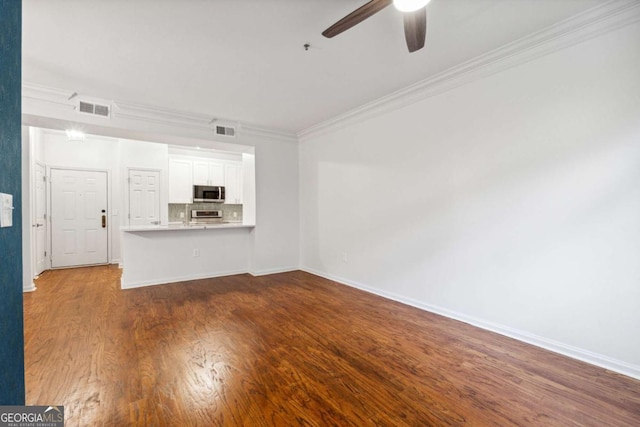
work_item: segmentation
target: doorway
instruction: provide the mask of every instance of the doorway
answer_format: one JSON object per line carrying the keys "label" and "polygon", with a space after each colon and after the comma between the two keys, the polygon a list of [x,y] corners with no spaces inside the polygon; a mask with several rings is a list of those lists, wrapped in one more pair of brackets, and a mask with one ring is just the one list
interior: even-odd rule
{"label": "doorway", "polygon": [[139,226],[156,225],[160,224],[160,171],[156,170],[145,170],[131,169],[128,176],[129,190],[129,226]]}
{"label": "doorway", "polygon": [[59,169],[51,169],[51,223],[51,267],[55,268],[102,264],[106,264],[108,260],[107,190],[107,173],[103,171]]}

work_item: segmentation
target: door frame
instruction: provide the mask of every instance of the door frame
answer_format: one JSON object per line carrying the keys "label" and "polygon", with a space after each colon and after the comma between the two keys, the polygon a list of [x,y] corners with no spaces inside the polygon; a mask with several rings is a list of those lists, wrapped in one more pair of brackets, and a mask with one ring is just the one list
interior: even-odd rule
{"label": "door frame", "polygon": [[[107,261],[104,265],[110,264],[112,260],[112,235],[114,228],[111,222],[112,217],[111,213],[112,207],[112,196],[111,173],[112,172],[108,169],[82,168],[74,167],[69,167],[53,165],[47,165],[46,171],[47,181],[46,191],[47,203],[47,218],[48,236],[47,253],[52,254],[52,234],[51,213],[52,209],[51,198],[51,172],[53,169],[89,172],[106,172],[107,198],[107,206],[106,213],[109,226],[107,234]],[[69,268],[67,267],[52,267],[51,256],[49,256],[48,264],[50,269]],[[104,264],[95,264],[99,266]]]}
{"label": "door frame", "polygon": [[30,211],[31,241],[31,250],[32,268],[31,272],[33,280],[39,276],[39,274],[35,274],[37,267],[37,231],[33,229],[33,227],[37,221],[36,215],[37,209],[37,193],[35,184],[36,174],[36,168],[40,166],[43,170],[45,198],[44,205],[45,214],[44,227],[45,225],[44,236],[45,240],[44,245],[44,249],[46,253],[44,262],[46,267],[43,271],[47,271],[47,265],[50,269],[51,264],[50,259],[50,249],[49,242],[50,238],[49,233],[49,192],[48,187],[49,183],[48,170],[46,164],[39,162],[34,163],[33,171],[30,177],[30,182],[32,190],[32,202]]}

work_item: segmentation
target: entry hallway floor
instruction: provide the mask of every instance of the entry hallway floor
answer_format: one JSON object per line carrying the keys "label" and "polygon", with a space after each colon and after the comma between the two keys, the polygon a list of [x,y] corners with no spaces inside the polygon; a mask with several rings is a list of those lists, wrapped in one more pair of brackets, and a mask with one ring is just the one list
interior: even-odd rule
{"label": "entry hallway floor", "polygon": [[36,283],[38,290],[24,295],[27,404],[32,405],[65,405],[66,426],[451,426],[640,426],[640,382],[632,379],[483,330],[332,282],[300,271],[259,277],[240,275],[127,290],[119,289],[120,270],[114,265],[45,272]]}

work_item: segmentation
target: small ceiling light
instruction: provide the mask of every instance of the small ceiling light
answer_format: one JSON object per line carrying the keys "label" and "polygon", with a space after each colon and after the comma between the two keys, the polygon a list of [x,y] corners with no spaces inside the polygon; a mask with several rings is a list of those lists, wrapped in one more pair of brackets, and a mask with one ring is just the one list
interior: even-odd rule
{"label": "small ceiling light", "polygon": [[86,135],[82,132],[77,130],[69,129],[71,130],[66,130],[67,137],[69,141],[84,141]]}
{"label": "small ceiling light", "polygon": [[396,9],[403,12],[412,12],[422,8],[426,6],[431,0],[393,0],[393,3]]}

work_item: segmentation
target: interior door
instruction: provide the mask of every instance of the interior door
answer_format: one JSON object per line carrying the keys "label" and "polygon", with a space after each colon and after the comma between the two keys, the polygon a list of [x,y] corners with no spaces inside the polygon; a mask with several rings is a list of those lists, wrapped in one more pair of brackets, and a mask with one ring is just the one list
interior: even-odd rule
{"label": "interior door", "polygon": [[57,169],[51,169],[51,263],[53,268],[99,264],[108,263],[107,187],[107,172]]}
{"label": "interior door", "polygon": [[155,225],[160,224],[160,186],[160,172],[147,170],[129,170],[129,225]]}
{"label": "interior door", "polygon": [[45,167],[40,164],[36,164],[34,170],[34,176],[33,174],[35,195],[32,226],[34,229],[34,244],[35,260],[34,275],[36,276],[42,273],[47,267],[46,238],[47,234],[46,209],[46,174]]}

